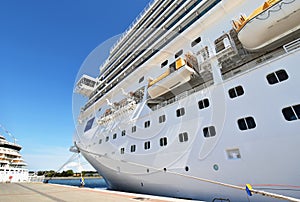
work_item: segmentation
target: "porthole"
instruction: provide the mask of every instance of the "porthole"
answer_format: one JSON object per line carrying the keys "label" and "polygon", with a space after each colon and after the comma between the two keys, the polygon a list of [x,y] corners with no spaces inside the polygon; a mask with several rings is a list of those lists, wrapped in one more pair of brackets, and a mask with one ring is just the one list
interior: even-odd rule
{"label": "porthole", "polygon": [[256,127],[256,123],[253,117],[244,117],[246,118],[242,118],[237,121],[238,125],[240,130],[245,130],[252,129]]}
{"label": "porthole", "polygon": [[299,120],[300,118],[300,104],[296,105],[295,105],[287,107],[282,109],[282,111],[284,118],[288,121],[292,121]]}
{"label": "porthole", "polygon": [[207,138],[212,137],[216,135],[216,131],[214,126],[211,126],[203,128],[203,133],[205,138]]}
{"label": "porthole", "polygon": [[234,98],[240,96],[244,94],[244,90],[242,86],[239,86],[229,89],[228,94],[229,92],[229,97],[232,98]]}
{"label": "porthole", "polygon": [[269,84],[271,85],[287,80],[289,77],[287,73],[284,69],[283,69],[276,71],[267,75],[266,78]]}

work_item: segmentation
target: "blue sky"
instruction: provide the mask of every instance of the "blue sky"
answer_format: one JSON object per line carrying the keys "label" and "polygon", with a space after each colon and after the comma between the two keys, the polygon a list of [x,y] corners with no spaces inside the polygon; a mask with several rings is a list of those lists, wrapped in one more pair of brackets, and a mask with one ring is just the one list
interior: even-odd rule
{"label": "blue sky", "polygon": [[4,126],[18,139],[17,143],[23,146],[22,154],[30,170],[56,170],[73,155],[68,150],[72,143],[72,138],[74,131],[74,122],[72,112],[72,99],[73,87],[77,73],[86,57],[100,44],[106,40],[125,31],[132,22],[150,1],[146,0],[112,0],[108,1],[92,0],[29,0],[25,1],[19,0],[9,0],[0,2],[0,124]]}

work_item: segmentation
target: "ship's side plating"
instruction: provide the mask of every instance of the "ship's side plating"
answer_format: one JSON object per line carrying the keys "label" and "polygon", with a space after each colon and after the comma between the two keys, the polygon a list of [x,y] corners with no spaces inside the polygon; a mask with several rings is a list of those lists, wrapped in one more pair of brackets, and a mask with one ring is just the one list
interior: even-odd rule
{"label": "ship's side plating", "polygon": [[[157,43],[149,44],[149,49],[142,49],[143,42],[137,43],[137,54],[127,56],[116,48],[112,49],[110,58],[103,67],[101,76],[80,116],[77,130],[79,135],[75,137],[76,144],[86,158],[106,180],[110,188],[115,189],[206,200],[227,199],[231,201],[248,201],[246,192],[221,184],[223,183],[243,186],[249,182],[253,187],[299,198],[300,188],[299,163],[298,159],[300,138],[297,134],[300,128],[299,120],[300,100],[296,90],[300,83],[300,71],[297,67],[300,55],[299,40],[295,40],[299,34],[293,33],[285,38],[282,43],[265,51],[249,52],[243,48],[238,39],[236,31],[232,29],[230,21],[242,12],[249,13],[262,3],[261,1],[197,1],[187,12],[197,12],[197,18],[188,20],[191,15],[187,15],[175,22],[170,22],[172,26],[169,33],[165,33],[159,29],[134,30],[150,34],[149,39],[158,36]],[[193,1],[156,1],[145,15],[155,15],[160,12],[171,19],[176,16],[176,12],[172,13],[171,7],[179,11]],[[185,59],[187,65],[195,70],[190,79],[186,79],[184,83],[176,85],[168,81],[175,73],[165,74],[166,70],[174,67],[174,72],[179,72],[178,58]],[[164,86],[170,93],[162,92],[152,96],[148,95],[149,82],[156,79],[158,85],[164,78]],[[117,44],[125,50],[135,47],[121,41]],[[252,200],[257,201],[276,200],[260,196],[253,196]],[[174,36],[174,38],[161,40],[164,36]],[[170,40],[163,46],[158,43]],[[282,1],[288,4],[296,1]],[[180,30],[174,31],[174,26]],[[155,54],[147,55],[149,51]],[[120,61],[113,59],[121,57]],[[156,52],[157,46],[161,48]]]}

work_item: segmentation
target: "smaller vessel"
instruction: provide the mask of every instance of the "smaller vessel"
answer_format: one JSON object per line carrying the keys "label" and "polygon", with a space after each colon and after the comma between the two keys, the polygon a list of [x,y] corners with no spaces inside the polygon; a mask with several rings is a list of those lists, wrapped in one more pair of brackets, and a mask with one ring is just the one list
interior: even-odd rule
{"label": "smaller vessel", "polygon": [[246,49],[252,51],[256,51],[264,48],[268,48],[277,42],[284,41],[285,37],[295,32],[299,31],[300,27],[299,23],[300,13],[300,1],[292,0],[268,0],[261,6],[254,11],[247,18],[244,14],[240,16],[239,20],[233,22],[234,27],[238,33],[238,37],[241,42]]}
{"label": "smaller vessel", "polygon": [[22,158],[20,151],[22,148],[20,145],[7,141],[4,136],[0,135],[0,183],[11,182],[27,182],[28,180],[28,169],[26,168],[27,164]]}

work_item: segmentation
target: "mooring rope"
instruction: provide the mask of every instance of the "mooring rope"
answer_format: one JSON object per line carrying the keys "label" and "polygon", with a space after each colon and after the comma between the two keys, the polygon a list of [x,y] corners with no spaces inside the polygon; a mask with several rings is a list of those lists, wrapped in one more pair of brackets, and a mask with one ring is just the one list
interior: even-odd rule
{"label": "mooring rope", "polygon": [[[163,172],[167,172],[171,174],[200,181],[218,185],[243,191],[247,191],[247,188],[245,187],[235,185],[231,184],[208,179],[194,176],[184,174],[163,169],[149,166],[145,166],[145,165],[133,162],[126,161],[122,160],[123,163],[127,163],[133,165],[149,169],[149,168],[156,171]],[[278,194],[264,191],[253,189],[252,190],[252,186],[249,190],[250,193],[278,199],[281,199],[293,202],[300,202],[300,199],[295,198]],[[117,159],[108,158],[110,157],[106,156],[91,152],[83,149],[78,149],[90,154],[109,159],[115,160]],[[121,160],[116,160],[119,161]]]}
{"label": "mooring rope", "polygon": [[73,161],[77,158],[79,158],[76,156],[80,154],[78,153],[74,153],[60,168],[56,171],[55,172],[50,178],[45,181],[47,184],[48,182],[48,181],[52,179],[59,171],[69,163]]}

